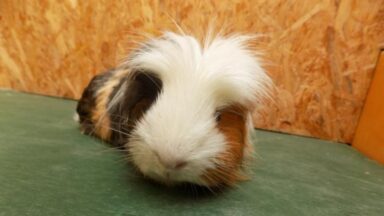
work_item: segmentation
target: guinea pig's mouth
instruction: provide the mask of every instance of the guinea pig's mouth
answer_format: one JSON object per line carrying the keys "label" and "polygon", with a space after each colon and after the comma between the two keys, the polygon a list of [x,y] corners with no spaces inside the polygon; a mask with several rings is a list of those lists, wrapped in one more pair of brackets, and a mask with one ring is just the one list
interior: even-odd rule
{"label": "guinea pig's mouth", "polygon": [[164,174],[160,174],[153,172],[151,173],[144,174],[144,175],[152,180],[159,182],[167,186],[175,186],[181,184],[186,182],[184,181],[180,181],[176,180],[175,175],[168,172],[162,173]]}
{"label": "guinea pig's mouth", "polygon": [[187,181],[180,179],[180,174],[175,171],[167,171],[169,170],[165,171],[164,172],[161,176],[162,180],[166,185],[170,186],[182,183]]}
{"label": "guinea pig's mouth", "polygon": [[184,184],[190,184],[202,186],[208,186],[199,178],[191,178],[193,177],[187,175],[184,171],[178,170],[169,170],[165,169],[161,172],[152,171],[148,171],[145,173],[141,172],[144,176],[150,179],[158,182],[166,186],[176,186]]}

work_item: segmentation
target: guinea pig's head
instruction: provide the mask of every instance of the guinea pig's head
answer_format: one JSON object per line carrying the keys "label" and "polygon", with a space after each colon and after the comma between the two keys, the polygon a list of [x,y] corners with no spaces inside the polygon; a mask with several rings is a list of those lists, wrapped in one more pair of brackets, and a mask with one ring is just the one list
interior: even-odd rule
{"label": "guinea pig's head", "polygon": [[136,123],[126,147],[133,162],[144,175],[161,182],[171,184],[185,182],[211,187],[222,185],[231,185],[242,178],[242,168],[246,157],[250,154],[251,144],[248,136],[252,126],[250,116],[253,108],[267,93],[268,87],[271,81],[247,47],[249,38],[242,36],[218,37],[201,45],[196,39],[190,36],[166,33],[162,37],[150,40],[135,52],[126,63],[129,68],[140,73],[145,73],[148,78],[152,77],[161,82],[161,89],[153,99],[150,106]]}

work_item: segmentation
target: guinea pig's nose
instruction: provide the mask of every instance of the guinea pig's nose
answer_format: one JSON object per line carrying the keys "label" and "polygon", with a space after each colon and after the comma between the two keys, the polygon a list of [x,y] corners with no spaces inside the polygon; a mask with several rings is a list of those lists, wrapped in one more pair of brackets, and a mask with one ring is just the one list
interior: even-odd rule
{"label": "guinea pig's nose", "polygon": [[174,159],[163,157],[162,157],[159,155],[157,155],[160,162],[165,168],[174,170],[178,170],[184,168],[187,164],[187,162],[183,160],[178,159]]}
{"label": "guinea pig's nose", "polygon": [[187,162],[183,161],[177,161],[174,166],[173,168],[176,169],[181,169],[187,165]]}
{"label": "guinea pig's nose", "polygon": [[181,169],[186,166],[187,163],[184,161],[172,161],[162,162],[161,160],[161,163],[166,167],[164,168],[170,169],[177,170]]}

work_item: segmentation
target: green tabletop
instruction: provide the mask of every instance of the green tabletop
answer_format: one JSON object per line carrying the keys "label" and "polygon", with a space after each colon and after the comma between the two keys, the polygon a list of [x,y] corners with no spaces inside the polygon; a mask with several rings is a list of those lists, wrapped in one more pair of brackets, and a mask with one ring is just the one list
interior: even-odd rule
{"label": "green tabletop", "polygon": [[256,131],[253,135],[257,152],[257,158],[251,166],[251,180],[240,184],[236,187],[213,193],[190,188],[169,188],[142,179],[124,159],[124,154],[93,138],[80,134],[77,125],[72,119],[76,103],[74,101],[1,90],[0,95],[0,215],[10,216],[17,215],[136,215],[310,215],[384,215],[384,167],[362,155],[348,145],[289,135],[263,131]]}

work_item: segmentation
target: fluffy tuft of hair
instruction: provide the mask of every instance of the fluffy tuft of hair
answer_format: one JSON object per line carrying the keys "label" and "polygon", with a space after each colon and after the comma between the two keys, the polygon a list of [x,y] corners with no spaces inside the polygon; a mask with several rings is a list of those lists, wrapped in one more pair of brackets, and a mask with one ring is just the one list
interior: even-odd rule
{"label": "fluffy tuft of hair", "polygon": [[248,48],[248,43],[255,38],[253,36],[235,35],[227,37],[219,36],[215,38],[206,40],[203,46],[192,36],[176,34],[172,32],[165,32],[162,37],[152,39],[148,42],[140,49],[136,51],[126,63],[129,67],[147,70],[156,74],[165,83],[178,81],[184,84],[197,78],[207,84],[208,91],[215,95],[217,99],[215,103],[219,105],[226,105],[234,102],[244,105],[249,105],[260,101],[269,95],[269,88],[272,84],[271,80],[261,67],[258,59],[254,52]]}

